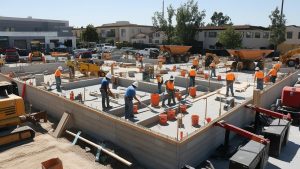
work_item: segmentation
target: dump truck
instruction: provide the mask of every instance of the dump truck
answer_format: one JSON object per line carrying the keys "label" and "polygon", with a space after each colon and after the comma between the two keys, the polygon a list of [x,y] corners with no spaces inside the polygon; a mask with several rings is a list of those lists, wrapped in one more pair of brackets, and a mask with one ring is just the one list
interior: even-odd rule
{"label": "dump truck", "polygon": [[273,50],[269,50],[251,49],[243,49],[239,50],[227,50],[231,55],[231,57],[229,63],[230,63],[232,68],[236,70],[254,70],[255,68],[256,67],[260,67],[258,68],[263,69],[264,65],[264,58],[266,57],[273,52],[275,52]]}
{"label": "dump truck", "polygon": [[158,47],[160,47],[161,55],[161,56],[165,58],[166,62],[169,63],[173,64],[174,63],[180,63],[184,62],[185,63],[189,62],[190,53],[188,52],[191,48],[193,46],[188,46],[170,45],[162,45]]}
{"label": "dump truck", "polygon": [[206,53],[205,62],[205,67],[209,67],[209,66],[214,60],[215,64],[219,64],[220,63],[220,59],[216,54],[210,53]]}
{"label": "dump truck", "polygon": [[299,60],[300,58],[300,48],[296,48],[296,49],[291,50],[280,56],[280,62],[281,60],[282,64],[286,64],[289,67],[293,67],[300,64]]}
{"label": "dump truck", "polygon": [[40,119],[44,119],[44,123],[48,120],[45,112],[32,113],[28,114],[25,113],[25,108],[24,101],[22,97],[18,96],[18,92],[17,85],[5,81],[1,81],[0,84],[0,147],[7,144],[33,139],[35,136],[35,131],[27,125],[18,126],[22,124],[22,123],[29,122],[37,123]]}

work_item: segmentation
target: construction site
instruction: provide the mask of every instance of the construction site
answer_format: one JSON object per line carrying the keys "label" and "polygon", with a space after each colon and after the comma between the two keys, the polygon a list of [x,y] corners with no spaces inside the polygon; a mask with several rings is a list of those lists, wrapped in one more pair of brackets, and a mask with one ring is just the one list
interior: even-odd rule
{"label": "construction site", "polygon": [[[42,63],[44,62],[4,64],[1,68],[1,87],[9,96],[3,96],[3,103],[1,109],[1,127],[17,125],[1,134],[1,141],[0,168],[38,168],[42,166],[62,164],[64,168],[159,168],[163,169],[188,168],[265,168],[285,168],[282,166],[297,165],[292,160],[288,163],[280,162],[282,158],[286,159],[292,149],[298,148],[299,139],[297,126],[299,122],[299,76],[299,71],[293,67],[288,67],[282,62],[278,70],[276,82],[272,83],[266,76],[263,80],[263,89],[259,90],[255,80],[253,68],[241,68],[242,61],[237,64],[227,58],[208,53],[206,56],[189,55],[189,63],[168,64],[160,58],[139,60],[131,59],[123,55],[127,62],[123,60],[104,60],[101,66],[81,60],[70,61],[73,65],[67,62]],[[158,76],[166,81],[173,79],[175,104],[162,105],[162,101],[171,93],[166,92],[166,86],[162,85],[161,94],[158,90]],[[133,85],[136,90],[137,101],[133,101],[133,118],[126,118],[126,106],[127,88]],[[109,100],[111,108],[107,109],[103,108],[101,88],[102,81],[107,78],[111,79]],[[250,60],[269,52],[264,50],[239,50],[232,53],[243,53],[236,55],[242,58]],[[234,72],[235,79],[233,84],[234,96],[229,95],[226,91],[229,72]],[[262,71],[266,74],[279,62],[265,59]],[[180,46],[169,46],[171,53],[187,52]],[[211,77],[211,70],[209,65],[216,63],[216,77]],[[61,70],[61,85],[57,86],[56,74],[57,70]],[[196,71],[194,84],[190,81],[192,69]],[[294,161],[299,155],[296,149],[294,155]],[[290,60],[298,52],[288,55]],[[11,112],[10,104],[14,107],[15,113]],[[55,57],[67,57],[56,53]],[[279,98],[282,106],[277,106]],[[19,123],[25,119],[33,124],[27,122]]]}

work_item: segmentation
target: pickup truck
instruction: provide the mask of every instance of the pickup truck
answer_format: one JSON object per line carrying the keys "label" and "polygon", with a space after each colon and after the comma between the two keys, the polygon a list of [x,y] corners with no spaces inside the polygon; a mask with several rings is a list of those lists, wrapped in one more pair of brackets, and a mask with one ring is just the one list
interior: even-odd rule
{"label": "pickup truck", "polygon": [[157,59],[158,55],[159,57],[159,51],[160,53],[159,49],[155,48],[146,48],[143,50],[138,51],[138,55],[139,54],[152,59]]}

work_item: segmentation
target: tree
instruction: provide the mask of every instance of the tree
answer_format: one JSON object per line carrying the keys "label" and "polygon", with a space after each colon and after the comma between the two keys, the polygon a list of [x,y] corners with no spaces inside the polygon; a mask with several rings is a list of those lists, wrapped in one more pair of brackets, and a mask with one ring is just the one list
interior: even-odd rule
{"label": "tree", "polygon": [[217,13],[219,12],[214,12],[211,18],[211,22],[212,21],[209,25],[214,26],[232,25],[234,23],[230,22],[231,20],[231,18],[229,16],[225,15],[221,12]]}
{"label": "tree", "polygon": [[165,41],[169,44],[171,44],[174,36],[174,27],[172,23],[173,18],[175,15],[175,9],[170,5],[171,6],[167,7],[167,12],[168,16],[167,19],[165,19],[162,12],[155,12],[153,18],[152,16],[153,25],[156,29],[156,31],[163,31],[165,33],[167,40]]}
{"label": "tree", "polygon": [[242,45],[242,37],[240,33],[235,31],[233,27],[232,26],[228,26],[228,28],[224,31],[220,33],[219,37],[219,41],[225,48],[230,49],[240,48]]}
{"label": "tree", "polygon": [[90,24],[90,25],[87,26],[85,31],[83,31],[82,36],[83,40],[86,42],[98,42],[99,40],[98,34],[96,30],[96,28],[94,28],[94,26]]}
{"label": "tree", "polygon": [[285,16],[284,14],[281,19],[281,15],[280,12],[277,6],[276,8],[269,17],[271,21],[271,25],[269,26],[271,34],[270,37],[270,42],[273,46],[274,45],[275,50],[276,50],[278,45],[285,41],[285,39],[286,25],[285,27],[286,21]]}
{"label": "tree", "polygon": [[193,0],[187,0],[189,1],[182,5],[177,9],[176,19],[177,23],[176,27],[176,31],[177,39],[181,41],[179,42],[186,45],[190,45],[194,40],[194,38],[197,32],[199,27],[204,25],[203,18],[204,20],[205,15],[205,11],[199,11],[198,4],[198,3]]}

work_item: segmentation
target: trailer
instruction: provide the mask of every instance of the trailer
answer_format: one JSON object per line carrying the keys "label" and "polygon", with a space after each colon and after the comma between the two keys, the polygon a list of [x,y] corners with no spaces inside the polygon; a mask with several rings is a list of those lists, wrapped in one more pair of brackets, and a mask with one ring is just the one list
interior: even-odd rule
{"label": "trailer", "polygon": [[189,62],[190,53],[188,52],[192,47],[193,46],[188,46],[170,45],[162,45],[161,44],[160,49],[161,52],[162,58],[163,56],[167,63],[172,63],[170,64],[177,63],[185,63]]}

